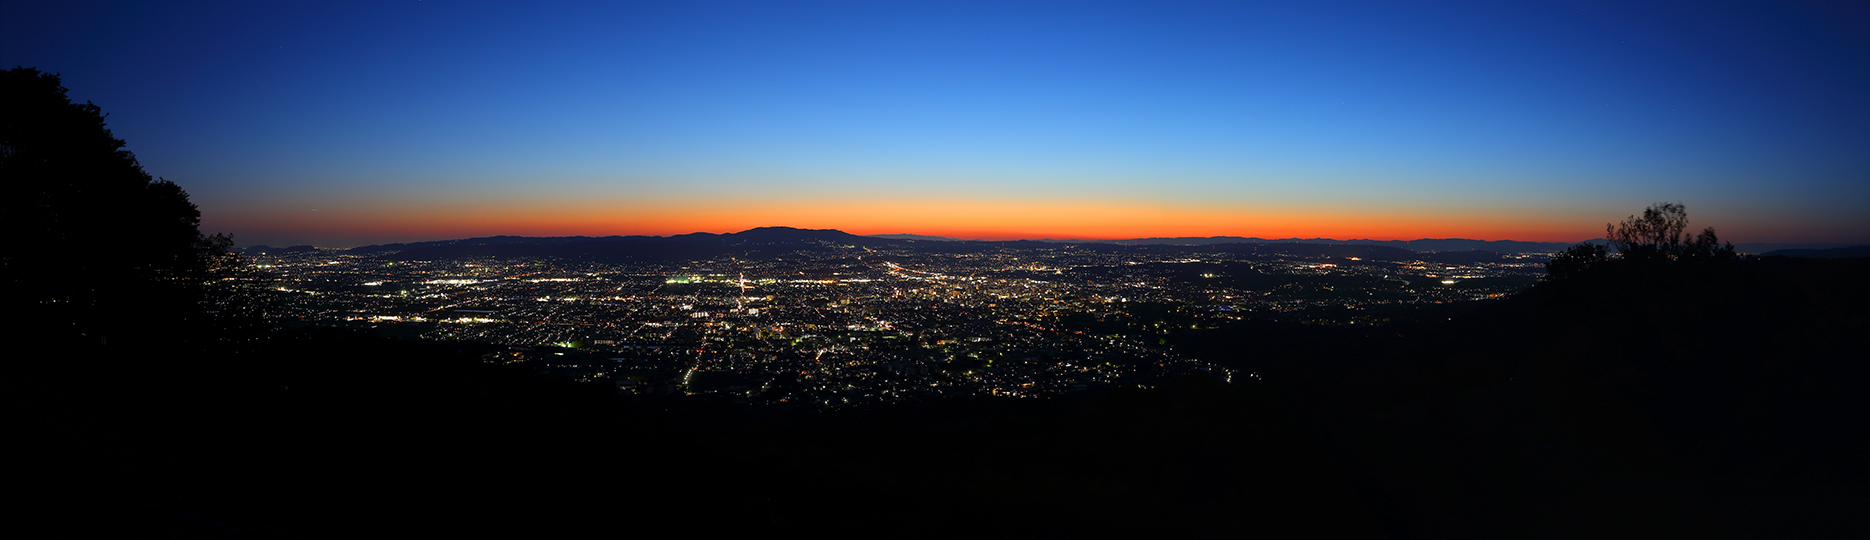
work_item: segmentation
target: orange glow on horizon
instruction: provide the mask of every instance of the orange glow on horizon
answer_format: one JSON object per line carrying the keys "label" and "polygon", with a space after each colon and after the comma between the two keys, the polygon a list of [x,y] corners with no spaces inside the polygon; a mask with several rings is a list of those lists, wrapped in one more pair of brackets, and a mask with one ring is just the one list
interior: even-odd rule
{"label": "orange glow on horizon", "polygon": [[1602,224],[1561,212],[1483,212],[1428,208],[1369,208],[1273,206],[1231,207],[1100,201],[1050,201],[1028,202],[948,199],[912,201],[728,201],[711,204],[592,200],[569,202],[521,201],[426,201],[406,204],[374,203],[326,209],[242,209],[216,214],[203,229],[248,231],[259,235],[357,239],[367,243],[405,242],[502,235],[535,236],[675,235],[696,232],[729,233],[764,226],[835,229],[859,235],[904,233],[964,239],[1113,239],[1216,236],[1398,240],[1445,238],[1571,242],[1601,236]]}

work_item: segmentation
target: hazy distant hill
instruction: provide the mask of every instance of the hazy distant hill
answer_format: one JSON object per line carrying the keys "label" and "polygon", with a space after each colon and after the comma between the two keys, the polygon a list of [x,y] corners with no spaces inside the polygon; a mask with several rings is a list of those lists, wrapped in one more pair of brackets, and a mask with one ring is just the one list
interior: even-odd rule
{"label": "hazy distant hill", "polygon": [[1870,257],[1870,245],[1855,246],[1824,249],[1781,249],[1759,254],[1764,257],[1778,256],[1808,258],[1835,258],[1858,257]]}
{"label": "hazy distant hill", "polygon": [[866,235],[873,238],[880,238],[894,240],[931,241],[942,241],[946,242],[963,241],[967,239],[959,239],[946,237],[911,234],[884,234]]}
{"label": "hazy distant hill", "polygon": [[[1452,238],[1448,239],[1423,239],[1403,241],[1389,241],[1362,239],[1343,240],[1323,238],[1303,239],[1299,238],[1267,239],[1252,237],[1216,236],[1212,237],[1162,237],[1110,240],[1072,239],[1042,239],[1038,242],[1080,244],[1101,243],[1123,245],[1162,245],[1193,246],[1223,244],[1287,244],[1291,243],[1372,245],[1392,247],[1421,252],[1460,251],[1487,251],[1495,253],[1551,253],[1560,251],[1573,244],[1560,242],[1531,242],[1507,240],[1492,241]],[[907,234],[870,235],[877,238],[909,240],[954,242],[963,240],[944,237]]]}
{"label": "hazy distant hill", "polygon": [[1500,262],[1505,256],[1499,253],[1481,250],[1472,250],[1470,251],[1444,251],[1422,254],[1423,259],[1429,261],[1452,264],[1469,264],[1487,262]]}
{"label": "hazy distant hill", "polygon": [[[1315,258],[1319,257],[1346,258],[1397,261],[1414,261],[1423,258],[1418,252],[1386,246],[1342,244],[1278,243],[1225,243],[1217,244],[1189,246],[1167,245],[1162,244],[1126,246],[1119,248],[1128,251],[1197,255],[1204,252],[1220,252],[1246,255]],[[1077,245],[1087,249],[1094,244]]]}
{"label": "hazy distant hill", "polygon": [[571,242],[545,242],[541,243],[509,242],[481,244],[468,243],[413,246],[392,252],[375,250],[391,260],[438,260],[468,257],[552,257],[565,259],[622,262],[634,260],[664,260],[709,258],[734,251],[732,247],[672,240],[656,237],[620,237]]}
{"label": "hazy distant hill", "polygon": [[871,247],[891,245],[894,241],[858,236],[834,230],[818,230],[781,227],[763,227],[729,234],[717,234],[701,232],[670,236],[548,237],[501,236],[455,240],[367,246],[351,249],[350,253],[361,254],[393,253],[388,258],[399,260],[431,260],[465,257],[551,257],[612,262],[695,259],[738,253],[754,255],[777,247],[786,251],[841,246],[860,246]]}
{"label": "hazy distant hill", "polygon": [[[1424,239],[1401,241],[1227,237],[1148,238],[1124,240],[971,240],[904,234],[862,236],[831,229],[803,229],[787,227],[764,227],[724,234],[700,232],[669,236],[541,237],[502,236],[365,246],[348,250],[355,255],[397,252],[392,258],[406,261],[477,256],[538,256],[611,261],[690,259],[737,253],[749,256],[803,249],[822,249],[835,246],[888,247],[935,253],[970,253],[1002,248],[1035,249],[1043,248],[1178,253],[1217,250],[1232,253],[1275,254],[1304,257],[1357,257],[1384,260],[1425,260],[1449,263],[1469,263],[1499,260],[1506,254],[1557,252],[1572,244],[1555,242],[1492,241],[1465,239]],[[1865,246],[1846,247],[1835,244],[1790,244],[1736,243],[1739,252],[1798,257],[1841,257],[1864,256]],[[281,248],[255,246],[244,249],[249,253],[287,253],[314,250],[310,245]],[[1604,243],[1604,239],[1592,239],[1585,242]]]}
{"label": "hazy distant hill", "polygon": [[1492,252],[1474,252],[1429,259],[1413,250],[1390,246],[1346,243],[1264,242],[1214,242],[1199,244],[1146,243],[1128,244],[1105,242],[1065,243],[1033,240],[995,241],[945,239],[940,241],[858,236],[835,230],[818,230],[783,227],[764,227],[730,234],[694,233],[670,236],[550,237],[503,236],[357,247],[349,251],[354,254],[382,254],[394,260],[434,260],[467,257],[544,257],[613,262],[697,259],[726,255],[750,257],[773,256],[798,250],[813,250],[840,247],[864,247],[904,249],[928,253],[975,253],[1003,249],[1057,249],[1160,254],[1164,256],[1192,256],[1207,252],[1311,258],[1332,257],[1403,261],[1427,260],[1494,260],[1500,256]]}
{"label": "hazy distant hill", "polygon": [[[885,234],[862,236],[831,229],[802,229],[787,227],[762,227],[734,233],[718,234],[701,232],[669,236],[587,236],[541,237],[501,236],[364,246],[350,249],[351,254],[367,254],[415,250],[417,254],[467,254],[481,252],[554,254],[580,251],[581,248],[538,249],[531,248],[483,249],[464,246],[489,246],[509,244],[550,245],[623,242],[627,245],[646,248],[660,241],[719,247],[744,246],[837,245],[868,247],[902,246],[920,251],[971,252],[994,247],[1030,248],[1069,244],[1075,249],[1094,249],[1098,246],[1170,246],[1193,247],[1231,244],[1272,245],[1290,244],[1383,246],[1415,252],[1488,252],[1493,254],[1556,253],[1574,243],[1460,239],[1375,240],[1365,239],[1294,238],[1272,239],[1227,236],[1203,237],[1147,238],[1117,240],[1049,239],[1002,241],[972,240],[913,234]],[[1792,253],[1848,247],[1843,244],[1735,243],[1740,253],[1800,256]],[[279,248],[257,245],[240,250],[249,253],[289,253],[316,249],[310,246]],[[606,252],[628,251],[622,246],[582,248]],[[1583,241],[1602,244],[1606,241],[1600,238]],[[1864,255],[1809,255],[1831,257]],[[455,245],[455,249],[430,250]],[[683,250],[669,252],[670,257]]]}
{"label": "hazy distant hill", "polygon": [[642,236],[616,236],[594,237],[580,236],[558,237],[502,236],[404,243],[397,243],[356,247],[348,250],[352,254],[367,254],[454,245],[475,246],[510,244],[557,244],[618,241],[633,239],[658,239],[662,237]]}
{"label": "hazy distant hill", "polygon": [[[1419,252],[1453,252],[1484,251],[1498,254],[1555,253],[1579,242],[1538,242],[1507,240],[1482,240],[1455,238],[1437,239],[1395,240],[1304,238],[1265,239],[1254,237],[1215,236],[1211,237],[1161,237],[1109,240],[1085,239],[1041,239],[1035,241],[1079,245],[1098,243],[1122,245],[1160,245],[1193,246],[1223,244],[1276,244],[1291,243],[1372,245],[1393,247]],[[1742,253],[1759,254],[1791,250],[1822,250],[1848,247],[1844,244],[1810,243],[1756,243],[1735,243],[1736,250]],[[870,235],[874,238],[927,241],[962,242],[966,240],[943,237],[906,234]],[[1606,242],[1602,237],[1581,242],[1601,244]]]}
{"label": "hazy distant hill", "polygon": [[1268,239],[1222,236],[1216,237],[1149,238],[1108,241],[1123,244],[1152,244],[1193,245],[1227,243],[1301,243],[1370,245],[1385,246],[1422,252],[1435,251],[1468,251],[1481,250],[1499,253],[1548,253],[1561,251],[1573,243],[1553,242],[1531,242],[1507,240],[1492,241],[1454,238],[1440,239],[1395,240],[1391,241],[1363,239],[1342,240],[1322,238],[1302,239],[1298,238]]}
{"label": "hazy distant hill", "polygon": [[242,253],[265,254],[285,254],[315,251],[319,248],[309,245],[297,245],[283,248],[279,248],[262,245],[256,245],[245,248],[233,250]]}
{"label": "hazy distant hill", "polygon": [[667,237],[672,240],[725,245],[777,245],[800,244],[824,244],[874,247],[897,244],[894,241],[850,234],[842,231],[830,229],[803,229],[787,227],[761,227],[735,233],[719,234],[700,232]]}

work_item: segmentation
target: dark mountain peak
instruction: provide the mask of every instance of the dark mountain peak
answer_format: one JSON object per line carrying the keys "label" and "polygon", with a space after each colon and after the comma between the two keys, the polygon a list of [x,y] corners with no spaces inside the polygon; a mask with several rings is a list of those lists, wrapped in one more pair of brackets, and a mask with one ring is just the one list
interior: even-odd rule
{"label": "dark mountain peak", "polygon": [[797,232],[842,232],[835,229],[812,229],[783,226],[764,226],[753,228],[735,233],[730,233],[738,235],[742,234],[766,232],[786,231]]}
{"label": "dark mountain peak", "polygon": [[946,242],[963,241],[968,239],[963,239],[935,236],[900,233],[895,234],[884,234],[868,235],[869,237],[896,240],[925,241],[942,241]]}
{"label": "dark mountain peak", "polygon": [[810,229],[779,226],[768,226],[764,227],[758,227],[730,234],[730,236],[747,237],[784,236],[811,237],[853,237],[857,236],[834,229]]}
{"label": "dark mountain peak", "polygon": [[788,244],[831,243],[864,246],[889,245],[896,242],[890,240],[860,236],[833,229],[807,229],[777,226],[755,228],[722,236],[724,240],[737,243]]}
{"label": "dark mountain peak", "polygon": [[712,243],[717,242],[729,235],[705,232],[693,232],[668,236],[667,239],[679,241]]}

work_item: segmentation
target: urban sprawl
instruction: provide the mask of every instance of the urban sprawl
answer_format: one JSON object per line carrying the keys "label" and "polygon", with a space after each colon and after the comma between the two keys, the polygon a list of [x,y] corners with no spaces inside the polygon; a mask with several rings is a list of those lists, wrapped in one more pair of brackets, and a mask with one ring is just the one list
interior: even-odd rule
{"label": "urban sprawl", "polygon": [[1168,321],[1195,327],[1251,319],[1338,325],[1377,324],[1423,306],[1501,297],[1529,285],[1544,274],[1543,255],[1509,255],[1476,262],[1374,261],[1350,257],[1309,257],[1267,252],[1151,254],[1059,248],[1004,249],[973,253],[935,253],[831,247],[751,259],[728,257],[669,263],[608,264],[540,258],[473,258],[421,261],[327,250],[248,255],[267,283],[281,319],[307,324],[369,326],[426,339],[490,343],[489,362],[524,363],[549,375],[613,384],[627,393],[711,395],[737,402],[835,409],[946,396],[985,395],[1026,398],[1125,385],[1147,385],[1161,377],[1203,372],[1238,384],[1258,378],[1178,352],[1166,338]]}

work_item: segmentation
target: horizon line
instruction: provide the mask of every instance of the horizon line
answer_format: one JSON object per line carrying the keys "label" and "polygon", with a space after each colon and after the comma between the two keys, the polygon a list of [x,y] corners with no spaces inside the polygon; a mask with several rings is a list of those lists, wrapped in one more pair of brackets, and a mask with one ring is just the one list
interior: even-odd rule
{"label": "horizon line", "polygon": [[[916,236],[938,241],[997,242],[1028,241],[1059,243],[1066,242],[1112,243],[1145,240],[1164,240],[1230,238],[1275,241],[1313,240],[1343,242],[1365,241],[1378,242],[1409,242],[1427,240],[1458,240],[1488,242],[1512,242],[1554,244],[1574,244],[1602,239],[1601,237],[1572,242],[1505,239],[1492,240],[1476,238],[1454,237],[1401,239],[1382,239],[1365,237],[1342,239],[1322,237],[1286,237],[1272,238],[1256,236],[1224,235],[1194,236],[1142,236],[1115,238],[1048,236],[1027,236],[992,238],[962,238],[944,235],[900,232],[860,234],[834,228],[814,228],[783,226],[761,226],[727,232],[697,231],[659,235],[653,234],[577,234],[555,235],[498,234],[412,240],[389,241],[339,246],[328,246],[311,243],[295,243],[280,247],[310,246],[322,248],[343,249],[381,245],[404,244],[507,237],[520,238],[606,238],[630,237],[667,238],[697,234],[728,235],[763,229],[788,229],[810,231],[830,231],[870,238],[897,236]],[[241,248],[266,244],[252,244]],[[1758,243],[1780,243],[1776,242],[1753,242]]]}
{"label": "horizon line", "polygon": [[[558,235],[494,234],[420,240],[410,240],[364,243],[349,245],[319,245],[315,243],[295,243],[283,246],[274,246],[257,243],[240,247],[244,249],[258,246],[275,247],[309,246],[327,249],[350,249],[360,247],[505,237],[526,238],[595,238],[628,237],[665,238],[697,234],[728,235],[763,229],[787,229],[813,231],[830,231],[870,238],[885,238],[895,236],[913,236],[935,241],[1001,242],[1028,241],[1058,243],[1078,242],[1087,243],[1115,243],[1155,240],[1236,239],[1281,242],[1302,241],[1357,242],[1472,241],[1477,242],[1512,242],[1538,244],[1565,244],[1570,245],[1605,240],[1601,236],[1577,241],[1553,241],[1453,237],[1401,239],[1386,239],[1363,237],[1342,239],[1323,237],[1302,237],[1296,236],[1272,238],[1256,236],[1224,235],[1196,236],[1147,236],[1116,238],[1067,237],[1029,235],[1017,237],[991,238],[987,237],[967,238],[942,235],[901,232],[860,234],[834,228],[819,229],[787,226],[761,226],[735,231],[724,232],[698,231],[662,235],[644,234],[619,234],[597,235],[582,234]],[[1734,244],[1766,244],[1790,246],[1825,246],[1842,247],[1863,245],[1867,243],[1811,242],[1739,242]]]}

